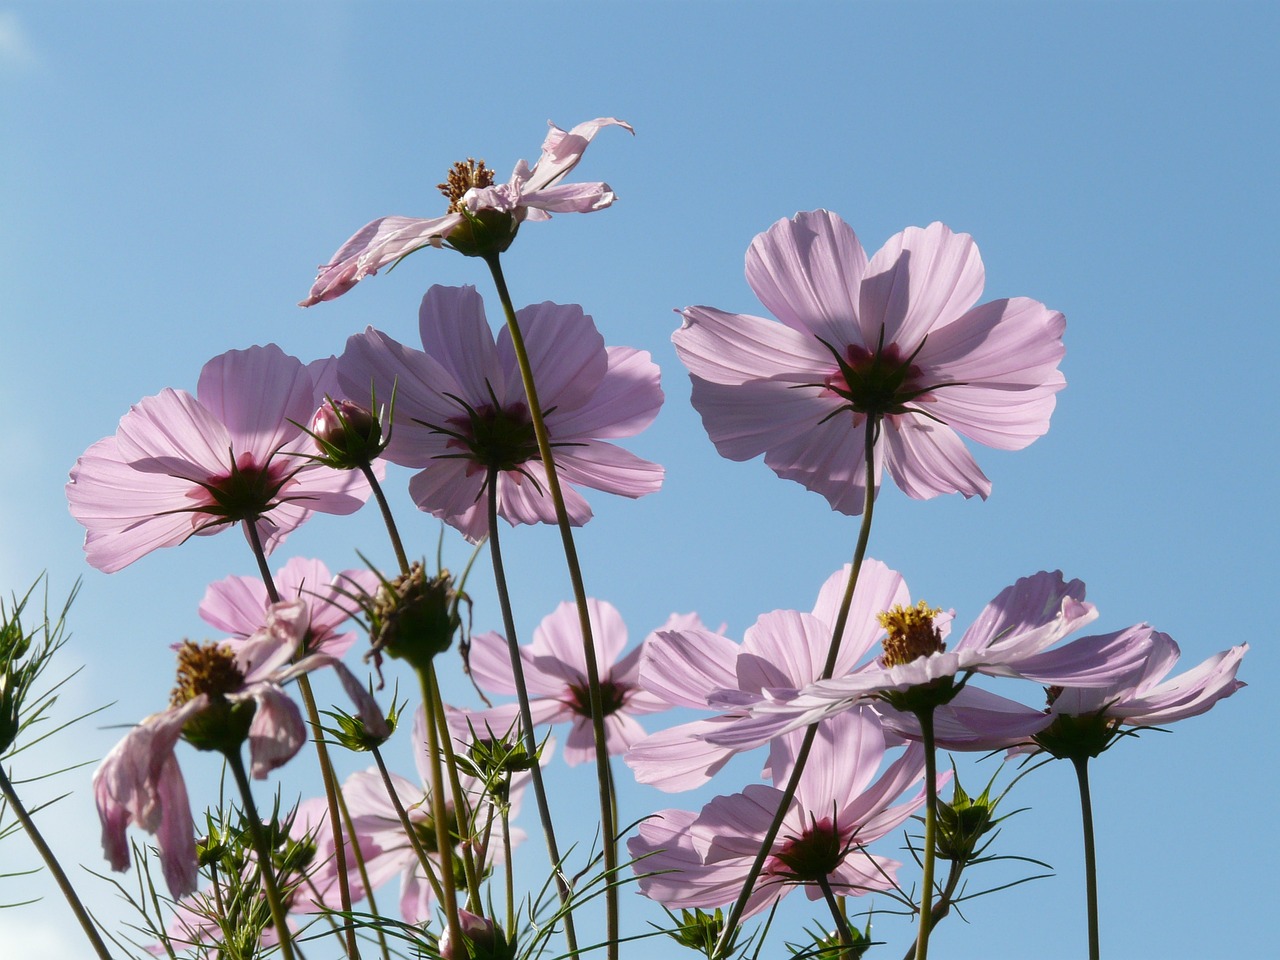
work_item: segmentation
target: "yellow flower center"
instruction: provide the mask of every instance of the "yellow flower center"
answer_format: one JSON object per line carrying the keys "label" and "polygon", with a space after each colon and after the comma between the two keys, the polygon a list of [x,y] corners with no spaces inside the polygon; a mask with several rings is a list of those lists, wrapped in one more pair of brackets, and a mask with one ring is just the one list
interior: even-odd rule
{"label": "yellow flower center", "polygon": [[931,608],[922,600],[913,607],[896,606],[878,615],[879,622],[889,632],[882,642],[884,653],[880,661],[886,667],[898,666],[945,650],[940,633],[934,625],[934,618],[941,612],[940,608]]}

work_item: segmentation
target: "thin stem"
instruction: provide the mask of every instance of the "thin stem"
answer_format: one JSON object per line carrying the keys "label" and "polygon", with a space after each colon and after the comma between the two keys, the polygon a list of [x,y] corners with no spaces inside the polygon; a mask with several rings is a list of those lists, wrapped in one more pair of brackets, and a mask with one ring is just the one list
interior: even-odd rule
{"label": "thin stem", "polygon": [[506,930],[509,935],[514,935],[516,918],[515,914],[514,883],[509,811],[505,805],[501,812],[503,831],[502,841],[503,845],[506,906]]}
{"label": "thin stem", "polygon": [[[594,740],[605,871],[608,876],[615,877],[618,869],[617,832],[609,791],[609,762],[599,673],[586,593],[574,540],[528,355],[502,271],[498,253],[484,258],[492,273],[505,314],[525,393],[550,496],[553,503],[578,614],[587,673],[589,706]],[[617,884],[609,883],[605,888],[606,910],[606,951],[608,960],[617,960],[619,949],[619,904]]]}
{"label": "thin stem", "polygon": [[[352,911],[352,901],[345,854],[345,840],[340,819],[336,776],[327,748],[317,706],[308,677],[304,674],[298,678],[298,687],[305,706],[324,786],[330,822],[334,833],[335,852],[334,856],[337,873],[341,910],[349,917]],[[271,575],[264,548],[255,523],[251,520],[244,520],[243,525],[271,603],[280,603],[280,595]],[[354,928],[348,925],[344,936],[347,955],[352,960],[359,960],[359,951]]]}
{"label": "thin stem", "polygon": [[[490,552],[496,591],[500,606],[517,695],[520,720],[520,733],[530,759],[537,757],[538,751],[528,692],[505,572],[497,521],[496,494],[496,469],[490,468],[486,482]],[[546,841],[563,919],[569,954],[576,955],[578,951],[571,901],[571,888],[562,868],[563,863],[558,847],[540,763],[535,761],[529,769],[543,834]]]}
{"label": "thin stem", "polygon": [[933,909],[934,877],[936,858],[937,787],[936,766],[936,749],[933,718],[933,707],[917,711],[925,757],[926,803],[920,914],[915,956],[915,960],[927,960],[929,934],[933,925]]}
{"label": "thin stem", "polygon": [[[960,861],[952,861],[949,869],[946,883],[932,907],[929,925],[930,931],[936,927],[938,923],[948,915],[954,902],[953,898],[963,872],[964,864]],[[913,942],[904,956],[903,960],[913,960],[916,950],[916,943]]]}
{"label": "thin stem", "polygon": [[849,927],[848,922],[841,905],[835,897],[828,878],[824,876],[819,879],[818,883],[835,922],[841,945],[847,947],[853,947],[853,937]]}
{"label": "thin stem", "polygon": [[379,482],[370,465],[364,464],[360,469],[368,482],[378,505],[386,527],[402,574],[409,574],[410,566],[398,529],[386,498]]}
{"label": "thin stem", "polygon": [[453,943],[463,943],[463,937],[458,916],[456,881],[454,874],[453,845],[448,823],[443,774],[441,768],[439,738],[434,716],[439,698],[433,683],[434,675],[419,671],[425,716],[426,745],[430,783],[432,816],[440,862],[441,876],[444,898],[440,901]]}
{"label": "thin stem", "polygon": [[1080,794],[1083,830],[1089,952],[1089,960],[1100,960],[1100,947],[1095,840],[1091,797],[1088,778],[1088,757],[1073,757],[1072,761],[1076,771]]}
{"label": "thin stem", "polygon": [[243,801],[251,839],[259,864],[259,872],[282,954],[285,960],[294,960],[292,937],[287,924],[287,914],[272,862],[271,853],[262,829],[262,823],[254,802],[250,785],[239,749],[225,751],[225,755]]}
{"label": "thin stem", "polygon": [[[458,773],[456,756],[444,711],[444,706],[439,689],[439,682],[432,663],[428,668],[424,684],[430,687],[434,697],[434,717],[441,751],[457,818],[461,826],[464,812],[468,820],[464,827],[469,841],[472,827],[472,804],[463,789]],[[460,845],[468,892],[469,909],[478,914],[481,910],[480,870],[476,862],[474,847],[470,842],[465,842]]]}
{"label": "thin stem", "polygon": [[399,797],[379,749],[374,747],[371,751],[383,780],[388,796],[405,830],[406,835],[417,856],[438,903],[445,904],[444,892],[428,853],[422,845],[415,826],[410,819]]}
{"label": "thin stem", "polygon": [[[868,544],[874,509],[875,497],[874,451],[880,424],[868,419],[865,425],[864,436],[865,485],[863,511],[849,575],[833,629],[821,679],[830,679],[833,674]],[[761,843],[760,848],[743,884],[742,890],[729,913],[716,946],[715,957],[723,957],[727,946],[733,939],[747,903],[775,841],[793,799],[816,736],[819,724],[815,723],[807,727],[796,756],[792,772],[784,789],[778,810]]]}
{"label": "thin stem", "polygon": [[[340,789],[336,795],[346,835],[351,838],[351,852],[364,889],[369,911],[372,915],[379,915],[372,883],[371,885],[364,856],[360,848],[350,811],[343,793]],[[375,931],[384,960],[391,960],[387,939],[381,925],[376,925]]]}
{"label": "thin stem", "polygon": [[110,955],[91,918],[53,852],[44,839],[30,815],[21,802],[2,765],[0,765],[0,789],[33,844],[50,871],[96,953],[103,960],[111,960]]}

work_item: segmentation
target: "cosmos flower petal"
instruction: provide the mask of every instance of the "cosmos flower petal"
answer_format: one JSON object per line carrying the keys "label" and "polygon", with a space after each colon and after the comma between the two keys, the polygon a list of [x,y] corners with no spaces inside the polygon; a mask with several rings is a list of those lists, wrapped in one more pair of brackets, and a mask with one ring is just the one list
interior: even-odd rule
{"label": "cosmos flower petal", "polygon": [[897,485],[909,496],[916,499],[928,499],[943,493],[959,492],[966,497],[979,496],[984,499],[990,494],[991,484],[955,432],[947,426],[920,418],[903,417],[895,425],[896,429],[885,432],[887,448],[885,466]]}
{"label": "cosmos flower petal", "polygon": [[860,290],[859,311],[867,347],[871,345],[882,329],[885,342],[899,343],[912,352],[927,335],[957,319],[976,303],[985,281],[985,272],[976,245],[968,234],[955,234],[943,224],[935,222],[926,228],[910,227],[891,238],[872,258],[866,268],[866,276]]}
{"label": "cosmos flower petal", "polygon": [[421,219],[398,216],[383,217],[366,224],[342,245],[328,263],[322,265],[307,298],[298,304],[306,307],[341,296],[365,277],[375,275],[381,267],[425,246],[439,244],[439,239],[463,221],[461,214],[451,213],[437,218]]}
{"label": "cosmos flower petal", "polygon": [[[835,214],[822,209],[780,220],[753,240],[746,254],[746,278],[756,296],[784,325],[834,345],[853,342],[858,333],[858,305],[854,297],[863,280],[869,261],[853,230]],[[862,344],[870,348],[876,344],[874,339]]]}

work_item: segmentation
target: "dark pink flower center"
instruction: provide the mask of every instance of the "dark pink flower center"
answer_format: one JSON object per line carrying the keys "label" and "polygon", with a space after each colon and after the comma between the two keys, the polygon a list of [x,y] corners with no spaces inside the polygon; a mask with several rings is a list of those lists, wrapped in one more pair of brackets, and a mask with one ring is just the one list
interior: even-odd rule
{"label": "dark pink flower center", "polygon": [[775,876],[805,883],[815,883],[826,880],[841,864],[847,848],[834,821],[830,816],[814,821],[800,835],[787,838],[780,850],[771,857],[765,871]]}
{"label": "dark pink flower center", "polygon": [[506,406],[500,405],[490,388],[492,402],[473,406],[458,396],[446,395],[464,411],[461,415],[450,418],[441,425],[419,421],[422,425],[451,438],[446,446],[462,452],[442,456],[464,458],[479,467],[500,472],[522,472],[523,463],[540,459],[536,436],[527,406],[521,401]]}
{"label": "dark pink flower center", "polygon": [[280,493],[302,464],[293,465],[283,460],[261,464],[256,462],[253,454],[244,453],[237,457],[228,473],[200,482],[210,502],[198,508],[198,512],[209,514],[229,523],[258,519],[280,502]]}
{"label": "dark pink flower center", "polygon": [[841,354],[828,344],[824,344],[831,350],[838,368],[827,376],[822,384],[826,389],[848,401],[848,407],[855,413],[875,417],[909,412],[909,404],[922,398],[933,386],[921,383],[922,371],[912,361],[913,357],[904,358],[898,345],[891,344],[875,352],[857,345],[848,345]]}
{"label": "dark pink flower center", "polygon": [[[600,680],[600,696],[603,716],[608,716],[621,710],[625,704],[632,689],[630,685],[609,680]],[[570,686],[570,706],[577,714],[590,717],[590,696],[586,684]]]}

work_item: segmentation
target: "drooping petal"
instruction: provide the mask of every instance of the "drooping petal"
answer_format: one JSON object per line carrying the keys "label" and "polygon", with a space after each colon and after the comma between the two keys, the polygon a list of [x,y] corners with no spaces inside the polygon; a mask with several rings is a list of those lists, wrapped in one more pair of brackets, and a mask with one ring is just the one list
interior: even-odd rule
{"label": "drooping petal", "polygon": [[540,191],[557,183],[576,167],[590,142],[601,129],[610,126],[619,126],[634,134],[634,130],[630,124],[615,118],[607,117],[590,120],[576,125],[566,132],[548,120],[549,131],[542,145],[541,156],[523,181],[524,192]]}
{"label": "drooping petal", "polygon": [[463,220],[460,214],[452,213],[438,218],[422,219],[393,216],[383,217],[366,224],[344,243],[328,262],[319,267],[319,272],[307,298],[298,304],[305,307],[341,296],[363,278],[374,275],[383,266],[427,245],[435,243]]}
{"label": "drooping petal", "polygon": [[298,707],[278,685],[271,683],[260,683],[252,686],[247,692],[257,706],[250,727],[248,740],[251,763],[250,772],[253,778],[262,779],[296,755],[306,741],[306,729]]}

